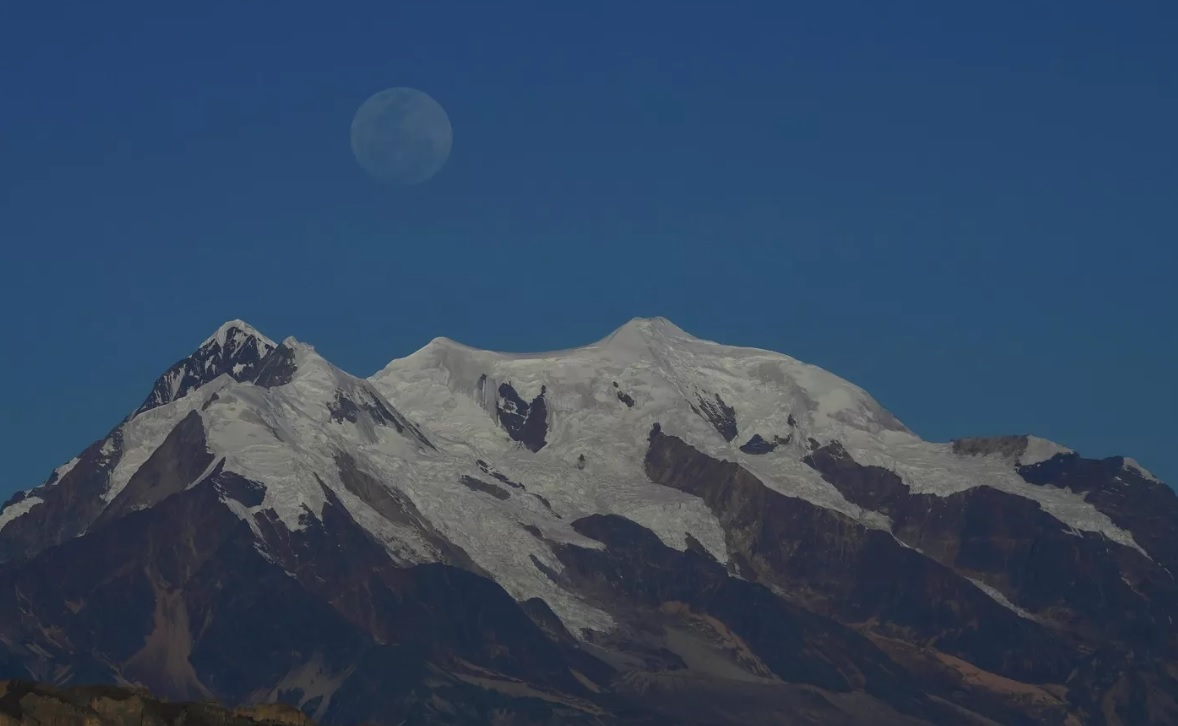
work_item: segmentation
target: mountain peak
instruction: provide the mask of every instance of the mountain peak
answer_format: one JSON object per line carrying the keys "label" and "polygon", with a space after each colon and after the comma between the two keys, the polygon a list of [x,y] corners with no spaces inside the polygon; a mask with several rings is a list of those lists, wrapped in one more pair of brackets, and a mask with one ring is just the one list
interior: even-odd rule
{"label": "mountain peak", "polygon": [[677,344],[706,342],[688,333],[665,317],[637,317],[633,318],[588,348],[606,350],[627,355],[645,356],[653,348],[673,347]]}
{"label": "mountain peak", "polygon": [[443,336],[439,336],[430,340],[425,348],[446,349],[454,349],[477,350],[477,349],[448,337]]}
{"label": "mountain peak", "polygon": [[226,373],[237,381],[250,379],[257,371],[261,362],[276,346],[274,342],[243,321],[235,318],[224,323],[192,353],[174,364],[156,381],[151,392],[133,414],[135,416],[183,397],[192,391]]}
{"label": "mountain peak", "polygon": [[1139,464],[1136,460],[1129,457],[1123,457],[1123,466],[1129,469],[1139,476],[1154,483],[1161,483],[1161,480],[1148,470]]}
{"label": "mountain peak", "polygon": [[650,338],[699,340],[663,316],[654,316],[652,317],[634,317],[616,330],[608,337],[612,338],[620,335],[637,334]]}
{"label": "mountain peak", "polygon": [[320,354],[313,345],[289,336],[283,340],[263,362],[253,383],[264,388],[274,388],[293,384],[312,397],[333,396],[337,389],[349,388],[366,383],[334,365]]}
{"label": "mountain peak", "polygon": [[275,343],[252,326],[240,319],[233,319],[225,322],[209,337],[201,344],[202,348],[214,342],[219,346],[224,347],[235,339],[252,337],[270,348],[276,347]]}

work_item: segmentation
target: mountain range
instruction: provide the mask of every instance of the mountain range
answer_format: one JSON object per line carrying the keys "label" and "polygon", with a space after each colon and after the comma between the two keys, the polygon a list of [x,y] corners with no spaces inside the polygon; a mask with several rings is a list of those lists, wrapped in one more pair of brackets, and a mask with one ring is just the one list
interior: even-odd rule
{"label": "mountain range", "polygon": [[440,337],[368,378],[353,377],[293,337],[277,343],[242,321],[230,321],[162,375],[132,413],[34,489],[16,493],[0,511],[0,678],[138,687],[170,699],[292,704],[320,723],[455,724],[1178,724],[1178,495],[1131,458],[1092,459],[1030,434],[925,442],[859,387],[783,354],[699,340],[663,318],[634,319],[600,341],[577,349],[535,354],[491,353]]}

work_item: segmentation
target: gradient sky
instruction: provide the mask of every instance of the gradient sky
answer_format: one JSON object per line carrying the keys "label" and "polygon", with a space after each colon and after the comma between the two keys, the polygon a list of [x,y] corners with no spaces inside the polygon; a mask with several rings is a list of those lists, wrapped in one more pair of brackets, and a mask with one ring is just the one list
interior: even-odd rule
{"label": "gradient sky", "polygon": [[[294,334],[352,373],[367,375],[439,335],[501,350],[543,350],[589,343],[635,316],[663,315],[698,336],[783,351],[859,383],[925,438],[1032,431],[1094,456],[1128,455],[1175,483],[1178,219],[1178,2],[886,2],[756,3],[293,2],[111,3],[43,1],[5,4],[0,13],[0,301],[4,325],[0,358],[0,494],[35,485],[140,403],[157,375],[229,318],[244,318],[275,339]],[[423,89],[446,107],[455,131],[452,157],[439,176],[416,188],[385,188],[366,178],[350,154],[348,131],[354,110],[374,91],[401,84]]]}

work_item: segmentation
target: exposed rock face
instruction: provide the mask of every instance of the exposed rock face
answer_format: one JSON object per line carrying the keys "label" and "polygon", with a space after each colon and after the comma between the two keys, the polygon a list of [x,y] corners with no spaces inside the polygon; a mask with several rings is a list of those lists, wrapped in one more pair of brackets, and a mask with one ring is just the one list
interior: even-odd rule
{"label": "exposed rock face", "polygon": [[973,456],[980,455],[997,454],[1015,460],[1026,451],[1028,443],[1027,436],[999,436],[995,437],[976,437],[959,439],[952,442],[954,453]]}
{"label": "exposed rock face", "polygon": [[1022,435],[924,443],[859,388],[787,356],[697,340],[663,319],[634,320],[597,344],[551,354],[502,355],[439,339],[367,380],[346,374],[291,337],[279,346],[235,320],[158,380],[146,404],[40,486],[13,497],[0,512],[0,676],[67,684],[131,684],[172,700],[221,702],[237,711],[178,705],[157,710],[145,693],[88,691],[84,701],[49,690],[0,691],[0,718],[245,724],[237,719],[404,724],[1057,724],[1158,725],[1178,722],[1178,586],[1178,496],[1130,459],[1088,460],[1046,440]]}
{"label": "exposed rock face", "polygon": [[773,441],[767,441],[759,434],[754,434],[745,444],[741,445],[740,449],[743,453],[757,455],[767,454],[773,452],[779,446],[788,445],[792,440],[792,434],[788,434],[784,439],[779,436],[774,436]]}
{"label": "exposed rock face", "polygon": [[252,380],[256,377],[262,361],[275,347],[274,343],[241,321],[229,321],[191,355],[176,363],[156,381],[151,392],[135,412],[139,414],[183,397],[220,376],[227,375],[238,381]]}
{"label": "exposed rock face", "polygon": [[259,507],[265,501],[266,487],[260,483],[252,481],[232,472],[223,471],[223,461],[208,477],[222,497],[233,501],[247,508]]}
{"label": "exposed rock face", "polygon": [[547,430],[547,409],[544,399],[546,389],[542,387],[540,394],[529,403],[524,401],[510,384],[502,383],[498,390],[500,402],[497,408],[499,421],[512,439],[519,442],[534,453],[546,445],[545,437]]}
{"label": "exposed rock face", "polygon": [[133,475],[128,483],[95,521],[95,526],[114,520],[130,512],[150,507],[172,495],[181,492],[192,482],[197,480],[213,461],[213,456],[208,452],[203,424],[199,413],[192,411],[172,430],[162,444]]}
{"label": "exposed rock face", "polygon": [[[1019,468],[1027,481],[1105,494],[1087,499],[1111,515],[1121,513],[1119,522],[1149,547],[1154,557],[1091,533],[1068,531],[1032,502],[983,486],[948,496],[914,495],[893,471],[857,464],[837,442],[814,452],[805,459],[854,503],[889,516],[894,534],[902,542],[975,581],[986,583],[1033,623],[1062,642],[1074,644],[1078,656],[1101,651],[1090,667],[1121,674],[1134,682],[1178,687],[1175,672],[1158,673],[1157,662],[1172,662],[1178,653],[1178,631],[1171,615],[1178,609],[1178,587],[1163,557],[1169,556],[1175,518],[1169,519],[1169,538],[1157,526],[1166,513],[1175,514],[1176,498],[1165,486],[1122,471],[1122,460],[1090,461],[1074,455],[1060,456],[1038,465]],[[1018,639],[1002,644],[1000,631],[986,630],[998,645],[1028,661],[1037,655],[1020,640],[1026,635],[1010,633]],[[1108,682],[1109,697],[1120,709],[1128,707],[1126,686]],[[1148,510],[1141,507],[1118,508],[1131,496],[1141,497],[1162,515],[1139,515]],[[1178,710],[1166,705],[1164,712],[1178,716]],[[1048,679],[1064,683],[1056,672]],[[1073,685],[1069,698],[1080,698]]]}
{"label": "exposed rock face", "polygon": [[709,422],[726,441],[732,441],[738,433],[735,408],[726,404],[719,394],[713,394],[711,400],[701,395],[698,399],[698,408],[693,409],[702,417]]}
{"label": "exposed rock face", "polygon": [[[36,490],[36,498],[41,501],[23,515],[8,523],[0,532],[0,563],[33,555],[43,549],[69,540],[83,533],[101,514],[106,504],[102,497],[107,490],[112,472],[123,454],[122,434],[117,428],[104,439],[94,443],[81,454],[72,468],[61,477],[52,479],[50,483]],[[19,492],[5,504],[5,508],[33,496],[28,492]]]}
{"label": "exposed rock face", "polygon": [[[983,486],[949,496],[911,495],[897,475],[883,468],[859,466],[837,443],[815,451],[806,459],[853,502],[887,515],[893,521],[893,531],[900,540],[943,563],[999,589],[1010,601],[1041,619],[1080,632],[1097,641],[1123,640],[1127,650],[1147,653],[1164,644],[1177,644],[1170,615],[1178,605],[1178,588],[1166,570],[1140,552],[1089,533],[1064,531],[1059,523],[1032,502]],[[1079,465],[1080,470],[1103,471],[1108,467]],[[1136,535],[1135,522],[1123,522]],[[1150,491],[1141,481],[1141,491]]]}
{"label": "exposed rock face", "polygon": [[575,702],[589,693],[569,671],[561,651],[496,584],[476,575],[440,564],[399,570],[377,544],[335,503],[298,534],[258,523],[272,556],[258,550],[249,525],[220,504],[217,487],[207,481],[148,509],[124,516],[117,527],[106,527],[0,572],[0,637],[6,645],[2,663],[24,662],[27,675],[51,682],[65,667],[75,681],[109,681],[113,676],[109,664],[124,664],[121,673],[157,693],[184,699],[217,698],[236,705],[267,691],[330,722],[347,723],[370,719],[390,724],[437,707],[426,695],[425,674],[432,671],[436,698],[448,689],[474,717],[455,723],[481,723],[478,702],[495,702],[462,680],[467,676],[507,685],[519,679]]}
{"label": "exposed rock face", "polygon": [[460,480],[463,485],[475,491],[481,491],[501,500],[509,498],[510,493],[501,487],[478,479],[470,476],[464,476]]}
{"label": "exposed rock face", "polygon": [[1086,500],[1120,526],[1129,531],[1154,560],[1178,577],[1178,539],[1175,535],[1175,524],[1178,520],[1178,498],[1170,488],[1161,482],[1146,476],[1131,466],[1121,456],[1098,460],[1086,459],[1076,454],[1059,454],[1043,462],[1018,468],[1019,476],[1033,484],[1084,493]]}
{"label": "exposed rock face", "polygon": [[270,355],[266,356],[252,380],[255,384],[264,388],[273,388],[289,384],[297,371],[296,352],[289,346],[284,344],[277,347]]}
{"label": "exposed rock face", "polygon": [[[901,543],[886,532],[865,527],[846,516],[770,490],[740,466],[712,459],[655,427],[645,465],[652,480],[701,497],[719,516],[743,575],[765,581],[794,600],[849,623],[879,622],[885,636],[933,643],[937,649],[1008,677],[1051,682],[1065,679],[1076,653],[998,602],[947,567]],[[1040,656],[1032,661],[1024,654],[1033,649]]]}
{"label": "exposed rock face", "polygon": [[375,424],[392,426],[399,431],[404,430],[396,416],[378,401],[358,403],[341,392],[337,392],[335,400],[329,403],[329,408],[332,420],[337,422],[348,421],[352,423],[359,422],[361,415],[366,414]]}
{"label": "exposed rock face", "polygon": [[633,408],[635,405],[635,399],[628,393],[619,389],[619,384],[615,381],[611,383],[615,389],[615,394],[618,400],[624,404],[629,408]]}
{"label": "exposed rock face", "polygon": [[[787,603],[764,586],[733,577],[719,563],[692,549],[682,553],[663,545],[653,533],[621,517],[596,515],[576,521],[577,530],[607,546],[604,550],[567,547],[561,551],[566,576],[586,592],[608,602],[621,598],[637,605],[629,637],[650,639],[680,658],[711,659],[718,670],[726,664],[747,681],[805,684],[836,694],[861,690],[876,696],[900,713],[937,718],[953,713],[925,697],[898,666],[865,637],[837,623]],[[699,640],[694,651],[680,640],[678,629],[690,630]],[[670,671],[686,669],[671,656]],[[832,717],[841,713],[833,702],[828,704]]]}

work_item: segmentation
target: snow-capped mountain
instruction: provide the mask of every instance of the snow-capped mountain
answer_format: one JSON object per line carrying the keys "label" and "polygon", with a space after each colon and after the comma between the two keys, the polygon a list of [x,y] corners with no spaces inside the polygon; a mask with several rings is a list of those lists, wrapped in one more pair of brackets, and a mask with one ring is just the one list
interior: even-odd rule
{"label": "snow-capped mountain", "polygon": [[734,723],[859,722],[869,713],[876,723],[1164,723],[1178,718],[1178,632],[1171,618],[1178,604],[1178,496],[1130,459],[1091,460],[1032,435],[924,442],[857,385],[779,353],[699,340],[662,318],[633,320],[596,344],[545,354],[508,354],[477,350],[441,337],[366,379],[347,374],[292,337],[278,345],[241,321],[231,321],[161,376],[143,404],[104,438],[0,510],[1,579],[0,673],[65,682],[92,679],[140,683],[174,697],[291,701],[327,721],[481,722],[497,709],[534,722]]}
{"label": "snow-capped mountain", "polygon": [[238,381],[251,381],[256,378],[261,361],[276,347],[273,342],[242,321],[233,320],[225,323],[191,355],[175,364],[159,378],[148,397],[133,414],[137,415],[180,398],[223,375],[227,375]]}

